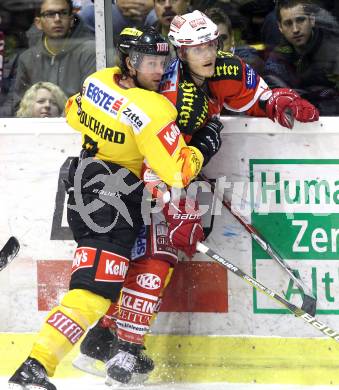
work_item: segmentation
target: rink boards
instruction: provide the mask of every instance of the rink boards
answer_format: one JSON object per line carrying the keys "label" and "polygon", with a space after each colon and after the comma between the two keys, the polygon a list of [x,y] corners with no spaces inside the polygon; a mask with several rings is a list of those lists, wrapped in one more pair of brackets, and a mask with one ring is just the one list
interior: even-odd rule
{"label": "rink boards", "polygon": [[[193,260],[180,263],[166,296],[164,304],[148,340],[149,349],[159,366],[165,365],[167,375],[157,369],[155,378],[179,381],[215,381],[277,383],[338,384],[339,378],[335,371],[338,346],[334,341],[324,339],[321,334],[261,294],[202,255],[197,254]],[[339,330],[339,273],[337,247],[339,243],[338,197],[339,185],[339,140],[335,118],[324,118],[316,125],[297,125],[293,131],[285,130],[265,119],[224,118],[223,148],[205,170],[206,175],[224,185],[226,198],[261,231],[318,296],[317,317],[333,328]],[[0,243],[4,243],[10,234],[17,236],[22,246],[18,259],[0,273],[0,332],[11,332],[0,335],[1,354],[1,375],[7,375],[28,351],[32,336],[24,334],[37,331],[46,313],[66,291],[75,247],[65,220],[65,196],[61,180],[68,157],[79,154],[80,137],[59,120],[16,120],[0,120],[1,151],[0,155],[1,183]],[[215,210],[213,231],[207,241],[210,246],[242,269],[296,304],[300,304],[300,293],[286,275],[251,239],[247,232],[223,207]],[[76,375],[66,361],[59,371],[59,375]],[[207,193],[203,198],[208,203],[214,197]],[[210,221],[207,214],[205,224]]]}

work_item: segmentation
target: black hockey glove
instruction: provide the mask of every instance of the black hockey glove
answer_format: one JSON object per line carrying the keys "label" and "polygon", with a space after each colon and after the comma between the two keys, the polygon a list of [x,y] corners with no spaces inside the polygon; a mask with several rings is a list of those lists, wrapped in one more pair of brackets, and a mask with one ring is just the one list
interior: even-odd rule
{"label": "black hockey glove", "polygon": [[222,142],[221,138],[220,133],[223,128],[223,124],[217,118],[213,118],[204,126],[197,131],[193,136],[189,144],[191,146],[193,146],[200,150],[204,158],[203,166],[205,166],[213,156],[217,153],[220,148]]}

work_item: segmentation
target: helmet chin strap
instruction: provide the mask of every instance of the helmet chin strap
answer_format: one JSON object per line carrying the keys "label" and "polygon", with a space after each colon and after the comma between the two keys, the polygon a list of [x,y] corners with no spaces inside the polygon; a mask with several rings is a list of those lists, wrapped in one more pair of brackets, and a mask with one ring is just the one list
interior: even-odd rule
{"label": "helmet chin strap", "polygon": [[130,71],[129,74],[129,76],[133,81],[135,85],[137,88],[141,88],[144,89],[144,88],[140,83],[138,79],[138,72],[136,68],[134,68],[135,72],[135,73],[133,76]]}
{"label": "helmet chin strap", "polygon": [[133,76],[132,77],[133,80],[136,86],[136,87],[140,88],[145,89],[140,83],[138,79],[138,72],[136,69],[136,74]]}
{"label": "helmet chin strap", "polygon": [[198,75],[198,74],[194,72],[189,68],[189,71],[192,77],[193,77],[199,81],[202,83],[200,84],[203,84],[206,78],[205,76]]}
{"label": "helmet chin strap", "polygon": [[196,73],[189,67],[188,62],[184,59],[180,60],[182,61],[186,68],[186,69],[193,79],[193,81],[198,80],[198,82],[201,82],[201,86],[203,84],[206,79],[206,77],[204,76],[202,76]]}

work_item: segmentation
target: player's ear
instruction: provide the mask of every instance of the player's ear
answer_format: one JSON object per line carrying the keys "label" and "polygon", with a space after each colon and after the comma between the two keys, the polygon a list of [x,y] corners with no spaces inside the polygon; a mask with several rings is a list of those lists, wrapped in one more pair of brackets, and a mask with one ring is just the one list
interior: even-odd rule
{"label": "player's ear", "polygon": [[126,65],[129,71],[129,73],[131,76],[135,76],[136,74],[136,70],[131,63],[130,57],[127,57],[126,60]]}
{"label": "player's ear", "polygon": [[176,50],[177,57],[182,61],[184,61],[184,56],[182,50],[178,49],[180,50]]}

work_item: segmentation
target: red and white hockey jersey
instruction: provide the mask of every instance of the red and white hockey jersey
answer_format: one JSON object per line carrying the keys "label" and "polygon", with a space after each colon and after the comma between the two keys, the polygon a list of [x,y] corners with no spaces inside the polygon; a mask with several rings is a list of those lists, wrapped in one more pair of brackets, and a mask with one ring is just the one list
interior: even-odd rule
{"label": "red and white hockey jersey", "polygon": [[193,81],[189,73],[186,65],[178,59],[172,60],[164,75],[160,87],[160,92],[165,96],[176,106],[178,113],[177,120],[177,124],[183,134],[187,135],[191,135],[206,122],[208,118],[214,115],[219,115],[223,107],[231,111],[239,113],[243,112],[249,115],[254,116],[262,117],[266,116],[265,112],[259,103],[259,98],[263,92],[269,90],[269,88],[263,79],[247,64],[238,57],[231,54],[231,53],[219,52],[216,61],[214,76],[206,80],[203,87],[198,87]]}

